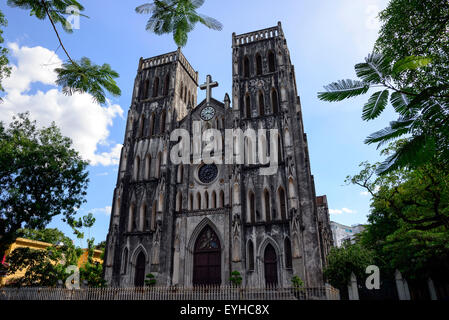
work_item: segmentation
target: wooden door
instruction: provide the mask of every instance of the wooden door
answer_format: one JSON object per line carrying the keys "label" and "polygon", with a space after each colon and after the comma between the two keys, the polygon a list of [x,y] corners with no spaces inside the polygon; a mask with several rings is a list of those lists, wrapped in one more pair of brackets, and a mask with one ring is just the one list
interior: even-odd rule
{"label": "wooden door", "polygon": [[195,245],[194,258],[193,281],[194,285],[221,285],[221,248],[219,240],[216,234],[210,227],[206,227],[201,233],[198,238]]}
{"label": "wooden door", "polygon": [[268,244],[265,250],[264,257],[264,263],[265,279],[266,285],[270,286],[274,286],[277,285],[277,260],[276,253],[272,245]]}

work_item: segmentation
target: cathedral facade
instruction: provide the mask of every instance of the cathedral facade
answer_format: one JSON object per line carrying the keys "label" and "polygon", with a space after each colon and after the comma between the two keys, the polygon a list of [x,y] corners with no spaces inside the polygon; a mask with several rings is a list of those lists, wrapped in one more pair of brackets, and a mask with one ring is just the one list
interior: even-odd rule
{"label": "cathedral facade", "polygon": [[[143,286],[145,275],[152,273],[155,277],[158,286],[173,285],[230,284],[230,273],[237,270],[243,279],[242,285],[250,287],[262,287],[266,285],[290,286],[292,277],[299,276],[308,287],[322,286],[324,282],[322,272],[332,242],[326,196],[316,197],[313,177],[311,173],[306,136],[304,132],[300,100],[297,92],[295,74],[281,25],[240,35],[232,34],[232,63],[233,85],[231,98],[227,93],[222,102],[211,97],[212,87],[219,85],[208,76],[205,84],[199,86],[197,74],[180,50],[140,61],[135,81],[131,107],[128,113],[126,130],[113,202],[104,263],[104,276],[110,286],[126,287]],[[216,147],[212,152],[214,161],[207,161],[200,156],[209,145]],[[198,86],[207,90],[206,99],[198,104],[197,99]],[[191,140],[186,142],[176,132],[187,132]],[[173,159],[180,154],[184,154],[182,163]],[[214,133],[210,143],[208,132]]]}

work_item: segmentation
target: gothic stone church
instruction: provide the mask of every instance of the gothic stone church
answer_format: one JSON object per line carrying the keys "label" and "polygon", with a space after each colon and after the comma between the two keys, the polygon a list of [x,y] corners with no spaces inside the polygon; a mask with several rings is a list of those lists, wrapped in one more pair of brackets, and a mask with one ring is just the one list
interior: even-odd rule
{"label": "gothic stone church", "polygon": [[[180,285],[189,286],[204,284],[230,284],[230,272],[239,271],[243,279],[242,285],[250,287],[262,287],[266,285],[291,286],[291,278],[297,274],[309,288],[324,285],[322,272],[332,242],[326,196],[316,197],[313,177],[311,173],[306,135],[304,131],[300,99],[297,92],[295,74],[281,25],[278,26],[240,35],[232,34],[232,68],[233,78],[232,99],[226,94],[222,102],[211,97],[211,88],[218,85],[208,75],[206,84],[199,86],[207,89],[207,98],[197,105],[198,75],[180,50],[140,61],[135,81],[115,190],[106,250],[104,276],[110,286],[129,287],[144,285],[145,274],[151,273],[156,276],[157,285],[168,286]],[[261,175],[259,170],[266,165],[250,163],[246,158],[243,164],[171,164],[169,151],[177,143],[169,140],[172,130],[182,128],[192,132],[195,122],[200,122],[202,130],[210,128],[220,130],[224,138],[226,129],[278,129],[278,167],[273,175]]]}

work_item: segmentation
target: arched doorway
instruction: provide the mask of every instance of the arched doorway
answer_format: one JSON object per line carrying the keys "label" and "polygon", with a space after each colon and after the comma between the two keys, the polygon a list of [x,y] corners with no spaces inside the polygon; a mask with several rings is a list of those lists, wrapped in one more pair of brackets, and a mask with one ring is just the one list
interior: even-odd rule
{"label": "arched doorway", "polygon": [[137,257],[136,262],[135,270],[134,285],[136,287],[142,287],[144,286],[145,272],[145,256],[143,252],[140,252]]}
{"label": "arched doorway", "polygon": [[271,244],[268,244],[266,248],[265,247],[264,257],[264,261],[265,281],[266,285],[270,286],[274,286],[277,285],[277,259],[275,250]]}
{"label": "arched doorway", "polygon": [[199,285],[212,284],[221,285],[221,249],[220,242],[216,234],[210,226],[206,226],[198,237],[195,244],[194,253],[193,280],[193,285]]}

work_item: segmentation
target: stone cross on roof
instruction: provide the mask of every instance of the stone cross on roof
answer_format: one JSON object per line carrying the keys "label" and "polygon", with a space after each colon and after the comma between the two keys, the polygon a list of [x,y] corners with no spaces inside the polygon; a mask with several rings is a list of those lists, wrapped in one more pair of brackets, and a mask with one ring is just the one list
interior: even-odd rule
{"label": "stone cross on roof", "polygon": [[206,99],[207,105],[209,105],[212,94],[212,88],[217,87],[218,87],[218,82],[212,82],[212,78],[211,75],[207,75],[206,79],[206,83],[202,84],[200,87],[201,90],[206,90]]}

